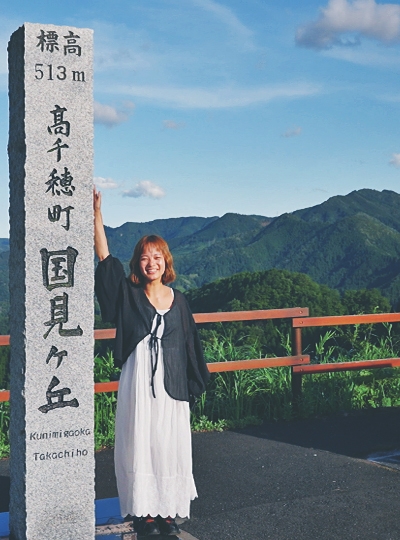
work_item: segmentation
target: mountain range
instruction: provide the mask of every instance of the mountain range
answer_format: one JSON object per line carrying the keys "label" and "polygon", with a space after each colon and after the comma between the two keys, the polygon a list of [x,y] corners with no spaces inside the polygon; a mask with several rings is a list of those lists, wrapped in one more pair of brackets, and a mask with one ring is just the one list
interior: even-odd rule
{"label": "mountain range", "polygon": [[343,196],[335,196],[316,206],[281,215],[275,218],[253,215],[226,214],[222,217],[167,219],[141,224],[127,223],[115,229],[107,228],[107,234],[112,252],[124,261],[128,261],[131,255],[132,247],[141,236],[153,232],[162,236],[168,241],[172,251],[179,276],[178,285],[183,289],[190,289],[242,271],[257,271],[275,268],[306,273],[317,282],[342,291],[348,289],[377,288],[395,304],[400,295],[400,195],[394,191],[362,189]]}
{"label": "mountain range", "polygon": [[[136,242],[145,234],[158,234],[167,240],[173,254],[178,275],[177,286],[183,290],[199,287],[206,283],[244,271],[251,272],[279,268],[307,274],[316,282],[341,291],[350,289],[377,288],[395,305],[400,297],[400,195],[394,191],[362,189],[343,196],[334,196],[321,204],[272,218],[263,216],[228,213],[221,217],[193,217],[162,219],[144,223],[126,223],[117,228],[105,227],[111,252],[127,266]],[[8,244],[7,239],[0,239],[0,300],[6,300],[8,296],[7,284]]]}

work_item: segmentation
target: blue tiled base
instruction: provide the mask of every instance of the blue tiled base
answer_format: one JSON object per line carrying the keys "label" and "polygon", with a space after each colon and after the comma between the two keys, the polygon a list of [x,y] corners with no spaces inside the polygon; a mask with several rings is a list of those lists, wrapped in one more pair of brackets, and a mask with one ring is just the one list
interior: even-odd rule
{"label": "blue tiled base", "polygon": [[[119,499],[117,498],[101,499],[95,501],[95,509],[96,525],[115,524],[122,523],[123,519],[120,513]],[[9,536],[9,512],[0,513],[0,538]]]}
{"label": "blue tiled base", "polygon": [[3,537],[7,537],[9,534],[9,514],[10,513],[6,512],[4,513],[0,513],[0,538]]}
{"label": "blue tiled base", "polygon": [[119,497],[114,497],[116,498],[100,499],[95,501],[95,509],[96,525],[113,524],[122,523],[123,519],[120,512]]}

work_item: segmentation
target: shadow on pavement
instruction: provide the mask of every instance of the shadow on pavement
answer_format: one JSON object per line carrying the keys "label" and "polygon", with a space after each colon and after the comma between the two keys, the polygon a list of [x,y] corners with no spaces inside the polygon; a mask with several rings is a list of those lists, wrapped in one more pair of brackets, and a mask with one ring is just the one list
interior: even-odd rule
{"label": "shadow on pavement", "polygon": [[364,458],[373,452],[400,449],[400,407],[396,408],[384,408],[350,412],[324,418],[316,418],[286,422],[265,423],[260,426],[252,426],[235,431],[239,433],[302,447],[318,449],[351,457]]}

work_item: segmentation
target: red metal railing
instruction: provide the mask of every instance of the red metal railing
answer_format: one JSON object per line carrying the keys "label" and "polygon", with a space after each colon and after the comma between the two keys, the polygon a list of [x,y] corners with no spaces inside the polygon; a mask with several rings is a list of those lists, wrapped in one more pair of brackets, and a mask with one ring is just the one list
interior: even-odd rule
{"label": "red metal railing", "polygon": [[[199,324],[221,322],[245,321],[281,319],[293,319],[299,317],[303,318],[308,316],[309,312],[308,308],[289,308],[285,309],[261,310],[227,312],[205,313],[194,314],[195,322]],[[290,366],[303,365],[310,362],[309,356],[301,353],[292,356],[258,359],[243,360],[224,362],[208,363],[209,372],[219,372],[249,369],[255,369],[265,367]],[[118,381],[111,381],[102,383],[95,383],[94,388],[94,393],[118,391]],[[103,329],[99,330],[94,330],[94,338],[99,340],[115,338],[115,329]],[[2,391],[0,394],[0,401],[9,401],[9,391]],[[0,336],[0,345],[9,345],[9,336]]]}
{"label": "red metal railing", "polygon": [[[388,322],[400,322],[400,313],[383,313],[379,314],[352,315],[319,317],[297,318],[292,320],[293,338],[293,354],[302,354],[301,335],[301,329],[308,327],[324,327],[329,326],[334,327],[346,325],[368,324],[372,324]],[[343,371],[390,367],[400,367],[400,358],[389,358],[387,359],[381,359],[332,363],[310,364],[306,366],[296,365],[292,366],[292,385],[293,397],[295,402],[301,396],[302,386],[302,376],[306,374],[312,374]]]}
{"label": "red metal railing", "polygon": [[[193,314],[197,324],[220,322],[247,321],[251,320],[292,319],[292,356],[283,357],[208,363],[209,372],[222,372],[267,367],[290,366],[292,374],[292,388],[294,403],[301,396],[302,386],[302,376],[308,374],[388,367],[400,367],[400,358],[394,358],[334,363],[310,364],[310,356],[302,353],[302,328],[364,324],[371,324],[387,322],[400,322],[400,313],[393,313],[315,317],[308,317],[309,312],[308,308],[290,308],[286,309],[224,312]],[[95,383],[94,388],[94,393],[118,391],[118,381],[111,382]],[[94,338],[99,340],[115,338],[115,329],[94,330]],[[0,401],[9,401],[9,391],[0,391]],[[0,346],[9,345],[9,336],[0,336]]]}

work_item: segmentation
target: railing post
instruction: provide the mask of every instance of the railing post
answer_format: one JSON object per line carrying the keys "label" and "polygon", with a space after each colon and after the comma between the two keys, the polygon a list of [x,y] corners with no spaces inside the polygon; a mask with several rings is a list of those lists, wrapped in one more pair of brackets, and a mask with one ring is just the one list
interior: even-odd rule
{"label": "railing post", "polygon": [[[299,412],[299,408],[302,395],[302,373],[294,373],[293,366],[291,368],[291,375],[292,397],[292,409],[295,416],[297,416]],[[302,343],[301,328],[292,328],[292,356],[302,355]]]}

